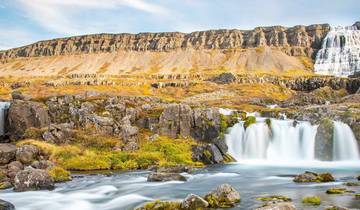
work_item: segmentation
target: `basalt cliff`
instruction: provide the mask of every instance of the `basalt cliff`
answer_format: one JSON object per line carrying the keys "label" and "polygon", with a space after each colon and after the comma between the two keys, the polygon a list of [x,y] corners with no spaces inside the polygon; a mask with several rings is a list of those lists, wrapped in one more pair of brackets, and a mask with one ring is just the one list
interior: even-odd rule
{"label": "basalt cliff", "polygon": [[0,52],[0,75],[27,75],[38,76],[47,75],[61,75],[81,73],[91,73],[116,75],[123,74],[192,74],[208,72],[212,70],[225,69],[235,72],[250,70],[263,70],[280,71],[298,69],[312,69],[312,60],[321,46],[322,41],[330,29],[328,24],[317,25],[288,27],[277,26],[269,27],[258,27],[252,30],[213,30],[188,33],[173,32],[165,33],[115,34],[101,34],[80,36],[42,41],[26,46]]}

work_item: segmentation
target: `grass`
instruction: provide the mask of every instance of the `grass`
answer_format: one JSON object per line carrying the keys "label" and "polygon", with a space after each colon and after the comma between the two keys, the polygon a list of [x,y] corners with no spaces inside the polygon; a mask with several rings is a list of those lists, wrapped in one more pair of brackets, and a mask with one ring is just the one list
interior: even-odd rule
{"label": "grass", "polygon": [[[72,143],[74,144],[58,145],[51,144],[43,141],[29,139],[19,142],[18,145],[30,144],[39,147],[42,152],[48,156],[50,160],[56,163],[61,167],[67,170],[83,171],[90,170],[95,170],[120,169],[124,170],[139,169],[146,169],[152,166],[159,166],[163,167],[179,165],[179,164],[197,166],[202,166],[202,164],[197,162],[192,161],[192,157],[191,145],[197,144],[191,139],[169,139],[171,138],[161,136],[157,139],[153,141],[143,141],[139,143],[141,149],[136,151],[114,151],[108,145],[112,145],[115,143],[113,139],[105,139],[108,137],[93,137],[82,137],[82,140],[77,140]],[[95,143],[97,138],[99,141]],[[83,139],[90,139],[85,141]]]}
{"label": "grass", "polygon": [[48,170],[49,175],[53,178],[55,182],[61,182],[70,181],[71,179],[71,177],[70,172],[69,172],[64,169],[60,167],[56,166],[57,167],[52,167],[52,168]]}

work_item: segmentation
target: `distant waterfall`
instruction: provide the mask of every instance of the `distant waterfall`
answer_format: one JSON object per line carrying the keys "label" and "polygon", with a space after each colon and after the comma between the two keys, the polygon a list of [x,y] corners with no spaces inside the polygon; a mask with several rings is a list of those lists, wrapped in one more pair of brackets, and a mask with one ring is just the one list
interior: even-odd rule
{"label": "distant waterfall", "polygon": [[314,68],[316,73],[325,75],[344,76],[348,76],[360,71],[360,30],[358,30],[356,26],[350,26],[348,27],[336,27],[331,29],[328,33],[323,42],[321,51],[320,49],[317,54]]}
{"label": "distant waterfall", "polygon": [[[281,160],[293,161],[314,160],[315,148],[315,139],[318,126],[316,125],[312,125],[308,122],[295,122],[292,120],[285,120],[271,119],[270,125],[271,129],[269,127],[264,118],[259,118],[258,116],[256,124],[251,124],[245,131],[242,120],[233,126],[225,137],[225,141],[229,148],[229,154],[233,156],[236,160],[247,160],[255,159],[275,161],[283,161]],[[333,152],[334,160],[338,161],[347,160],[359,160],[359,153],[356,140],[349,126],[340,122],[334,122],[334,145]]]}
{"label": "distant waterfall", "polygon": [[0,136],[4,136],[5,134],[5,122],[6,112],[10,105],[10,102],[0,102]]}

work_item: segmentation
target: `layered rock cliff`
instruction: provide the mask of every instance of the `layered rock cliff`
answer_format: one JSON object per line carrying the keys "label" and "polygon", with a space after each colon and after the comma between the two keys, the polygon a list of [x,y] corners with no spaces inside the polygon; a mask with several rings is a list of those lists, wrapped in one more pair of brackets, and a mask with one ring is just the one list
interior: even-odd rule
{"label": "layered rock cliff", "polygon": [[321,46],[322,40],[331,27],[327,23],[321,25],[299,26],[288,28],[280,26],[266,27],[259,27],[252,30],[216,30],[202,31],[185,34],[180,32],[158,33],[120,34],[102,34],[79,36],[42,41],[30,45],[1,52],[0,53],[0,59],[23,57],[70,55],[87,53],[116,52],[121,50],[130,51],[155,51],[159,52],[183,49],[229,49],[240,48],[244,49],[265,46],[280,48],[284,52],[289,55],[296,56],[312,56]]}

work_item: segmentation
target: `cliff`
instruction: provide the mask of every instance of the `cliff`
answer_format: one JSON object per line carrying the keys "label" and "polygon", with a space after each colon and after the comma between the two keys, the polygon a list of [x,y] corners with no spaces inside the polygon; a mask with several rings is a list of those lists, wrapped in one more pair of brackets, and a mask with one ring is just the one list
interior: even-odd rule
{"label": "cliff", "polygon": [[[288,28],[280,26],[266,27],[259,27],[252,30],[213,30],[188,33],[173,32],[165,33],[115,34],[102,34],[79,36],[42,41],[26,46],[0,52],[0,75],[21,75],[28,74],[32,76],[39,75],[54,75],[76,73],[121,74],[172,74],[176,73],[183,74],[200,73],[207,69],[227,69],[236,72],[246,70],[278,70],[282,71],[292,69],[312,69],[311,60],[321,46],[322,40],[330,29],[328,24],[321,25],[297,26]],[[306,57],[311,62],[305,60]]]}

